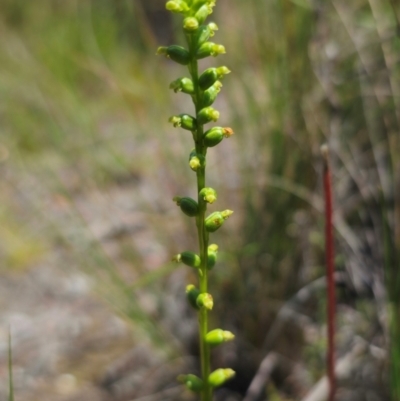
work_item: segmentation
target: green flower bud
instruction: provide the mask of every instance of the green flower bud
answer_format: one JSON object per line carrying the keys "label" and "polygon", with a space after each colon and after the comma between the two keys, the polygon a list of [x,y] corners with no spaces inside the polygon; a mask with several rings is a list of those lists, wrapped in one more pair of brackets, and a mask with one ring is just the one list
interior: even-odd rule
{"label": "green flower bud", "polygon": [[171,122],[172,123],[174,127],[180,127],[187,130],[192,131],[196,130],[196,119],[193,117],[187,114],[181,114],[177,116],[173,116],[169,118],[169,122]]}
{"label": "green flower bud", "polygon": [[186,93],[189,94],[193,94],[194,92],[194,88],[192,80],[186,77],[182,77],[170,83],[170,89],[173,89],[175,93],[180,92]]}
{"label": "green flower bud", "polygon": [[208,252],[212,252],[217,253],[219,248],[217,244],[210,244],[208,247]]}
{"label": "green flower bud", "polygon": [[199,80],[200,89],[205,90],[209,88],[218,80],[223,78],[223,77],[231,72],[227,67],[223,66],[216,68],[209,68],[207,69],[200,75]]}
{"label": "green flower bud", "polygon": [[200,378],[195,375],[191,374],[187,374],[189,375],[182,375],[178,376],[178,381],[184,384],[187,388],[196,393],[200,393],[203,389],[203,382]]}
{"label": "green flower bud", "polygon": [[218,246],[215,244],[213,244],[208,247],[207,266],[208,270],[210,270],[215,266],[217,259],[217,254]]}
{"label": "green flower bud", "polygon": [[181,0],[171,0],[166,3],[166,9],[173,12],[180,13],[184,13],[188,11],[189,11],[189,9],[188,5],[185,1]]}
{"label": "green flower bud", "polygon": [[174,256],[172,260],[176,262],[181,262],[191,267],[198,268],[201,266],[201,261],[200,256],[190,251],[186,251]]}
{"label": "green flower bud", "polygon": [[205,90],[212,86],[218,79],[217,69],[215,68],[208,68],[200,75],[199,80],[199,85],[202,90]]}
{"label": "green flower bud", "polygon": [[226,52],[225,48],[223,45],[212,43],[214,42],[206,42],[201,45],[197,51],[196,56],[197,59],[200,59],[205,58],[211,56],[215,57],[221,54],[225,54]]}
{"label": "green flower bud", "polygon": [[200,154],[194,153],[196,154],[191,154],[189,161],[189,165],[190,167],[193,171],[197,171],[198,169],[206,167],[205,166],[206,160],[204,156]]}
{"label": "green flower bud", "polygon": [[233,340],[235,337],[235,335],[229,331],[224,331],[221,329],[216,329],[207,333],[205,337],[205,340],[209,345],[214,346]]}
{"label": "green flower bud", "polygon": [[199,27],[199,22],[196,18],[192,17],[188,17],[184,19],[183,24],[183,28],[186,33],[192,33],[196,32]]}
{"label": "green flower bud", "polygon": [[198,114],[198,120],[199,124],[206,124],[212,121],[217,121],[219,117],[220,113],[215,109],[211,107],[206,107],[202,109],[201,109]]}
{"label": "green flower bud", "polygon": [[214,127],[204,133],[204,144],[208,147],[213,147],[220,143],[223,139],[224,137],[227,138],[233,135],[233,130],[231,128],[227,127]]}
{"label": "green flower bud", "polygon": [[172,45],[167,47],[163,46],[159,47],[157,50],[156,54],[159,55],[164,55],[174,61],[180,64],[185,65],[189,64],[190,60],[190,54],[186,49],[181,46],[177,45]]}
{"label": "green flower bud", "polygon": [[212,13],[212,9],[213,5],[208,4],[204,4],[199,8],[195,14],[195,18],[199,21],[200,24],[204,22],[208,16],[209,15]]}
{"label": "green flower bud", "polygon": [[214,23],[210,23],[207,25],[201,25],[197,31],[196,37],[195,37],[197,44],[199,47],[204,43],[211,37],[214,36],[216,30],[218,30],[218,26]]}
{"label": "green flower bud", "polygon": [[203,93],[203,106],[207,107],[212,105],[216,99],[222,87],[222,83],[220,81],[216,81],[213,86],[212,86]]}
{"label": "green flower bud", "polygon": [[190,284],[186,286],[186,295],[188,300],[190,304],[193,308],[198,310],[199,308],[196,301],[197,301],[197,297],[198,297],[200,293],[199,289],[194,286],[193,284]]}
{"label": "green flower bud", "polygon": [[212,310],[213,306],[213,299],[211,295],[212,294],[205,293],[201,293],[197,298],[196,302],[198,306],[198,307],[207,309],[208,310]]}
{"label": "green flower bud", "polygon": [[207,231],[210,232],[214,232],[219,228],[221,227],[224,222],[229,216],[233,214],[233,211],[229,210],[226,210],[222,212],[214,212],[208,216],[205,220],[205,226]]}
{"label": "green flower bud", "polygon": [[228,369],[222,369],[222,368],[216,370],[209,375],[208,380],[209,385],[213,387],[217,387],[222,385],[227,381],[233,377],[235,376],[235,372],[231,369],[227,368]]}
{"label": "green flower bud", "polygon": [[199,193],[199,194],[206,202],[211,204],[215,202],[217,199],[217,195],[216,191],[212,188],[208,187],[204,187]]}
{"label": "green flower bud", "polygon": [[207,251],[208,253],[207,262],[207,266],[208,270],[210,270],[215,266],[217,259],[218,245],[216,244],[210,244],[208,247]]}
{"label": "green flower bud", "polygon": [[198,207],[198,203],[193,199],[189,197],[174,197],[173,200],[177,205],[181,208],[182,212],[188,216],[193,217],[198,215],[199,208]]}

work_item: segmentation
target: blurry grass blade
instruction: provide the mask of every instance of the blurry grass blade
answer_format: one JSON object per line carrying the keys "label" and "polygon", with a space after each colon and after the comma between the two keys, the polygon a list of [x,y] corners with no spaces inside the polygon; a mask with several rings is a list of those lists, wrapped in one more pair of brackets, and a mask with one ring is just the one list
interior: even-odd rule
{"label": "blurry grass blade", "polygon": [[14,401],[14,393],[13,384],[12,365],[12,353],[11,334],[11,330],[9,330],[8,341],[8,363],[9,383],[9,392],[8,401]]}

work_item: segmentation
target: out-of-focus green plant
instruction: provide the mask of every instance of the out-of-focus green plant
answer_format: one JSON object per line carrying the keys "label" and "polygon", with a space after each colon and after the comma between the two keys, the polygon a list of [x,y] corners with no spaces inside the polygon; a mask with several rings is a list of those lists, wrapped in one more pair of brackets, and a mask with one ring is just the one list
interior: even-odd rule
{"label": "out-of-focus green plant", "polygon": [[8,365],[9,385],[9,390],[8,401],[14,401],[14,387],[13,380],[12,365],[12,361],[11,334],[9,331],[8,342]]}
{"label": "out-of-focus green plant", "polygon": [[187,48],[177,45],[163,46],[158,48],[157,52],[180,64],[188,67],[190,77],[181,77],[171,83],[170,88],[177,92],[181,92],[190,96],[196,109],[194,115],[184,113],[170,117],[170,122],[175,126],[191,132],[195,146],[189,154],[189,166],[196,173],[197,183],[197,200],[187,197],[177,197],[173,199],[185,215],[195,218],[199,245],[199,253],[184,251],[174,257],[177,262],[181,262],[197,270],[199,279],[199,288],[190,283],[186,289],[188,301],[198,311],[201,366],[201,378],[191,374],[183,375],[179,378],[189,389],[201,394],[202,401],[211,401],[213,388],[222,385],[236,373],[230,368],[220,369],[211,372],[210,359],[210,348],[231,340],[235,337],[231,332],[220,329],[209,331],[208,314],[213,308],[213,297],[208,291],[208,276],[216,261],[218,248],[217,244],[209,244],[209,235],[221,227],[232,214],[232,210],[216,211],[206,216],[207,204],[213,204],[217,199],[217,194],[214,189],[206,186],[206,157],[208,148],[218,145],[223,139],[231,136],[234,132],[228,127],[213,127],[206,130],[205,125],[218,120],[219,112],[212,107],[222,86],[221,79],[231,71],[225,66],[209,68],[202,72],[199,71],[198,60],[226,53],[223,45],[209,41],[219,27],[213,22],[206,24],[205,21],[215,5],[215,0],[174,0],[166,2],[166,9],[183,15],[183,29],[187,44]]}

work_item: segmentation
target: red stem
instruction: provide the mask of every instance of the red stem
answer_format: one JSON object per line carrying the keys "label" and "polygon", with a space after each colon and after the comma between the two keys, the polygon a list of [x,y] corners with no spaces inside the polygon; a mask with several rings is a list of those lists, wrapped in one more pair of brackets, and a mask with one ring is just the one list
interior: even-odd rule
{"label": "red stem", "polygon": [[325,199],[325,245],[326,269],[328,296],[327,303],[328,325],[328,339],[327,362],[327,369],[329,384],[329,401],[334,401],[334,398],[336,389],[335,366],[335,345],[334,341],[335,327],[335,316],[336,308],[335,291],[334,268],[334,250],[333,227],[332,188],[328,149],[324,147],[322,152],[324,157],[324,172],[323,176]]}

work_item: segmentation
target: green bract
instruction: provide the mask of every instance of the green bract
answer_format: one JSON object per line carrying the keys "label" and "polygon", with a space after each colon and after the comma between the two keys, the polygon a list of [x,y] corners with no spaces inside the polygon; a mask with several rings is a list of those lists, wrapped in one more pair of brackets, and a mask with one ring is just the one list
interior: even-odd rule
{"label": "green bract", "polygon": [[213,307],[213,297],[208,291],[208,278],[217,262],[218,245],[209,243],[211,234],[220,228],[226,220],[233,212],[229,209],[212,213],[206,217],[208,205],[217,201],[217,192],[206,185],[206,157],[208,148],[217,146],[223,139],[232,135],[234,131],[228,127],[215,127],[205,130],[204,125],[217,121],[221,113],[212,107],[222,87],[221,81],[230,71],[226,66],[212,67],[199,71],[198,59],[225,54],[225,46],[210,41],[219,27],[213,22],[206,23],[207,17],[211,14],[216,0],[171,0],[166,2],[167,10],[182,15],[182,27],[187,47],[179,45],[163,46],[158,48],[157,53],[163,55],[180,64],[186,66],[189,76],[178,77],[169,85],[173,91],[189,95],[188,104],[194,103],[194,112],[189,110],[173,116],[169,120],[173,125],[191,131],[195,145],[189,156],[189,166],[196,174],[197,199],[175,196],[174,200],[183,213],[194,218],[196,222],[199,247],[198,253],[186,251],[180,253],[172,259],[196,269],[198,275],[199,285],[189,284],[186,288],[186,295],[188,302],[198,313],[200,339],[201,377],[190,374],[180,376],[179,380],[193,391],[199,393],[201,401],[212,401],[213,388],[222,384],[235,374],[232,369],[219,369],[211,373],[210,358],[211,347],[233,339],[234,335],[221,329],[208,330],[208,315]]}

